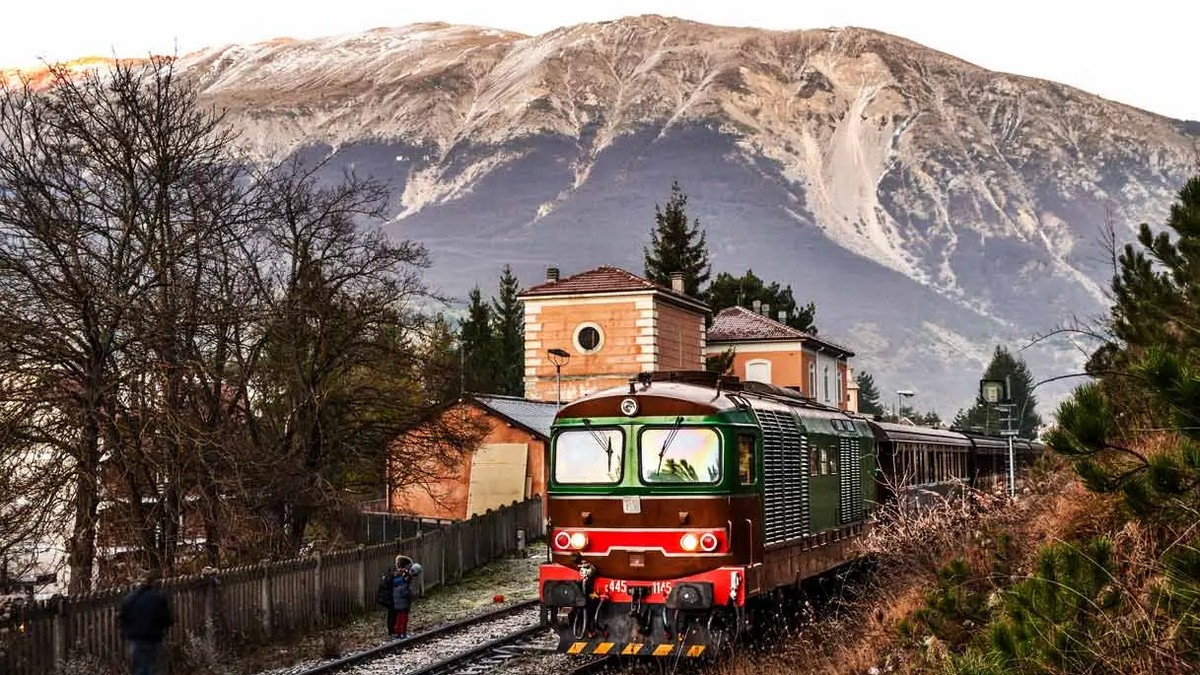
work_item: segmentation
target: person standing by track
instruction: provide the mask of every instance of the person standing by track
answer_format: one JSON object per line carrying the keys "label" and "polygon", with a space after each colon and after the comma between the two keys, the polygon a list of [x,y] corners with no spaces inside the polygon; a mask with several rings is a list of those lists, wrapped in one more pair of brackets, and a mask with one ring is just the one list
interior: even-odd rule
{"label": "person standing by track", "polygon": [[157,571],[148,571],[143,576],[141,583],[121,600],[118,616],[121,635],[130,644],[130,661],[131,675],[158,675],[162,652],[162,643],[168,630],[174,622],[168,597],[159,584],[160,577]]}

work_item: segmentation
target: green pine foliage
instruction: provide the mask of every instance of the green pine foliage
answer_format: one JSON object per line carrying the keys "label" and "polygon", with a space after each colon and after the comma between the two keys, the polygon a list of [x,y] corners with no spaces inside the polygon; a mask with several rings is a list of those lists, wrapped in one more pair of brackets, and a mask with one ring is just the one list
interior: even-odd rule
{"label": "green pine foliage", "polygon": [[655,205],[655,226],[651,233],[651,245],[644,249],[645,278],[661,285],[670,286],[670,273],[680,271],[683,275],[685,294],[700,298],[702,286],[710,277],[711,270],[705,232],[701,229],[699,219],[694,219],[690,224],[686,212],[687,196],[682,190],[677,181],[673,181],[670,196],[664,208]]}
{"label": "green pine foliage", "polygon": [[498,296],[492,299],[493,333],[496,353],[495,374],[496,393],[514,396],[523,396],[524,358],[524,322],[523,307],[518,297],[520,290],[519,282],[509,265],[504,265],[498,285]]}
{"label": "green pine foliage", "polygon": [[1004,591],[998,619],[992,623],[988,635],[990,651],[1009,672],[1104,672],[1107,655],[1116,642],[1130,636],[1121,634],[1119,618],[1122,607],[1122,594],[1113,584],[1115,567],[1112,541],[1098,537],[1083,548],[1063,543],[1041,548],[1034,575]]}
{"label": "green pine foliage", "polygon": [[975,634],[974,628],[986,624],[988,617],[987,597],[991,589],[986,580],[975,577],[965,560],[960,557],[953,560],[937,572],[937,586],[926,594],[925,607],[917,611],[914,617],[930,634],[954,648],[965,646]]}
{"label": "green pine foliage", "polygon": [[[982,379],[1009,379],[1011,389],[1009,393],[1010,399],[1017,406],[1014,415],[1021,417],[1017,426],[1021,438],[1035,438],[1043,421],[1036,411],[1038,398],[1033,394],[1034,382],[1032,375],[1024,360],[1013,356],[1004,346],[996,346],[992,360],[982,375]],[[1001,420],[1003,414],[993,406],[986,404],[983,399],[977,396],[974,404],[956,415],[953,425],[960,428],[975,428],[987,432],[995,433],[1003,429],[1005,425]]]}
{"label": "green pine foliage", "polygon": [[767,283],[748,269],[741,277],[724,272],[719,273],[710,286],[706,294],[707,301],[715,314],[726,308],[736,306],[751,308],[756,300],[770,307],[770,318],[778,320],[780,311],[785,312],[785,324],[793,328],[814,335],[818,333],[815,323],[815,305],[811,302],[802,306],[797,305],[790,285],[783,287],[777,282]]}
{"label": "green pine foliage", "polygon": [[880,399],[880,393],[872,375],[865,370],[858,372],[855,376],[855,380],[858,387],[858,410],[865,415],[883,415],[885,411]]}
{"label": "green pine foliage", "polygon": [[494,338],[491,306],[483,300],[480,289],[477,285],[469,294],[468,299],[467,315],[460,328],[460,344],[463,373],[463,386],[466,391],[478,393],[494,393],[497,382],[496,363],[496,342]]}

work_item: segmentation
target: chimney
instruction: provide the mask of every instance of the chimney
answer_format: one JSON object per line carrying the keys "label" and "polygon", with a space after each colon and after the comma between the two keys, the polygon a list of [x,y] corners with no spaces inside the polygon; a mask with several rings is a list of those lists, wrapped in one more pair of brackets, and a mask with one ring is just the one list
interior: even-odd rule
{"label": "chimney", "polygon": [[546,283],[556,283],[559,279],[559,269],[556,267],[548,267],[546,273]]}
{"label": "chimney", "polygon": [[761,306],[762,314],[769,318],[770,316],[770,303],[763,303]]}
{"label": "chimney", "polygon": [[757,299],[752,301],[752,308],[755,313],[760,313],[762,305],[761,300]]}
{"label": "chimney", "polygon": [[788,314],[787,310],[778,310],[778,322],[786,324],[788,319]]}
{"label": "chimney", "polygon": [[681,272],[670,272],[671,289],[674,291],[681,294],[685,292],[683,273]]}

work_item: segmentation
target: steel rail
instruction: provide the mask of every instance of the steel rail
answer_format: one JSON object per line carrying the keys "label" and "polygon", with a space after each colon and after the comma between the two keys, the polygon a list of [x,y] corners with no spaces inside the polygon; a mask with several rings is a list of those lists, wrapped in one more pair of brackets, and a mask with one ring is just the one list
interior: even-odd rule
{"label": "steel rail", "polygon": [[538,599],[533,599],[443,625],[414,635],[407,639],[394,641],[315,666],[307,670],[302,671],[296,675],[328,675],[356,665],[394,654],[475,625],[510,615],[520,611],[536,607],[539,603]]}
{"label": "steel rail", "polygon": [[448,675],[452,673],[476,674],[489,672],[505,662],[523,654],[520,643],[527,639],[548,631],[548,626],[538,623],[485,643],[473,649],[450,656],[443,660],[414,671],[410,671],[406,675]]}

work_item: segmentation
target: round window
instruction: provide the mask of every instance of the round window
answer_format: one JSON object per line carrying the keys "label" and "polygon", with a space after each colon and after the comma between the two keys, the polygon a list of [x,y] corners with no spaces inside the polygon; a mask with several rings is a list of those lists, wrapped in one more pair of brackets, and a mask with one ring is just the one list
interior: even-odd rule
{"label": "round window", "polygon": [[603,335],[598,325],[591,323],[585,323],[576,328],[574,339],[575,345],[580,352],[587,353],[598,351],[601,347],[603,343]]}

